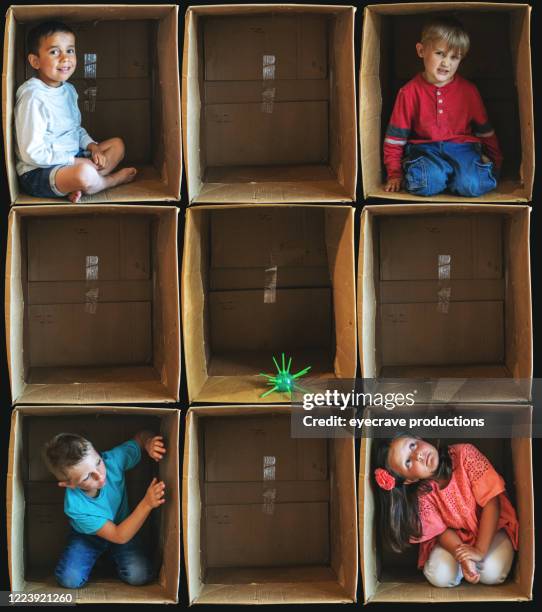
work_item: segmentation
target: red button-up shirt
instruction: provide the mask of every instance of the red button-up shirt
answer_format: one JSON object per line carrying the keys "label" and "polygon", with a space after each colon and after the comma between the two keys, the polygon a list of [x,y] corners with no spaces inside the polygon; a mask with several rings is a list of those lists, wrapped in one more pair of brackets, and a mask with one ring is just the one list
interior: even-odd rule
{"label": "red button-up shirt", "polygon": [[399,90],[384,141],[384,161],[389,178],[402,177],[402,162],[404,146],[408,143],[424,143],[446,141],[462,143],[469,142],[482,142],[485,152],[499,171],[502,163],[502,155],[496,136],[488,119],[486,110],[477,88],[474,84],[458,75],[447,85],[439,87],[428,82],[420,73]]}

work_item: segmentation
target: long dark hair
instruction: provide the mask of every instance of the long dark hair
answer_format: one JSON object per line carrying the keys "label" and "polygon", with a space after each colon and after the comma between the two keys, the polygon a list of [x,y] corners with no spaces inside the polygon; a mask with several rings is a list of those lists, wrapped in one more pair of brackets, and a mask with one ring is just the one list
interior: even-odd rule
{"label": "long dark hair", "polygon": [[[396,552],[404,552],[410,545],[410,538],[419,538],[421,534],[421,525],[418,508],[418,497],[427,493],[431,490],[430,480],[444,479],[449,480],[452,472],[452,464],[447,444],[438,444],[437,449],[439,453],[439,467],[432,479],[421,480],[407,485],[405,479],[390,469],[388,462],[388,456],[391,443],[398,438],[409,437],[416,439],[421,439],[408,433],[399,433],[393,437],[375,444],[372,465],[373,482],[379,501],[380,532],[391,549]],[[395,487],[389,491],[381,489],[374,479],[374,471],[378,468],[384,468],[394,476],[396,483]]]}

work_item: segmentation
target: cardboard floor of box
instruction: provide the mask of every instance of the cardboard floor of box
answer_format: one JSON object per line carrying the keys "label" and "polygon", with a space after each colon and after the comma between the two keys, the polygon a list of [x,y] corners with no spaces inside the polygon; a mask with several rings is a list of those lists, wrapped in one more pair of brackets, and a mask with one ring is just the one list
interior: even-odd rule
{"label": "cardboard floor of box", "polygon": [[[273,393],[265,398],[260,397],[269,387],[265,378],[259,375],[259,371],[272,375],[277,371],[272,360],[272,353],[257,352],[229,353],[225,356],[213,355],[208,370],[208,377],[197,397],[198,402],[223,402],[226,397],[228,402],[251,403],[257,402],[272,403],[279,401],[290,401],[290,395],[282,393]],[[292,363],[292,372],[297,372],[310,364],[311,369],[305,378],[336,379],[328,350],[302,350],[295,351]],[[302,385],[303,377],[298,381]]]}
{"label": "cardboard floor of box", "polygon": [[126,402],[132,400],[135,395],[143,401],[148,402],[161,402],[169,401],[163,398],[166,388],[161,382],[157,372],[153,367],[142,366],[138,367],[121,367],[101,368],[97,367],[79,368],[31,368],[28,380],[21,395],[17,398],[17,402],[30,404],[66,402],[66,394],[71,392],[70,403],[80,404],[110,402]]}
{"label": "cardboard floor of box", "polygon": [[[93,204],[99,202],[123,202],[136,203],[140,201],[146,203],[155,201],[159,202],[176,201],[176,198],[171,197],[170,189],[161,179],[156,169],[151,166],[138,167],[138,173],[135,181],[106,190],[94,195],[83,195],[79,204]],[[65,203],[66,198],[61,199],[57,198],[39,198],[28,195],[21,191],[13,204],[19,205],[46,204]]]}
{"label": "cardboard floor of box", "polygon": [[216,568],[208,570],[205,584],[197,600],[197,604],[276,604],[284,600],[291,604],[316,603],[319,599],[326,603],[352,603],[351,598],[345,596],[343,588],[338,584],[336,575],[331,568],[311,566],[290,568],[261,568],[257,569],[235,568]]}
{"label": "cardboard floor of box", "polygon": [[229,168],[214,167],[207,169],[204,182],[200,192],[193,200],[193,204],[204,203],[212,204],[237,202],[241,203],[270,202],[308,202],[351,201],[351,198],[337,180],[328,166],[305,165],[303,166],[277,166],[269,167],[249,166]]}
{"label": "cardboard floor of box", "polygon": [[164,604],[173,603],[164,588],[157,583],[145,585],[144,602],[141,598],[141,587],[128,585],[118,580],[108,580],[104,579],[91,582],[81,589],[66,589],[59,586],[54,576],[47,576],[38,581],[30,580],[24,582],[24,594],[31,594],[71,594],[74,598],[74,603],[100,604],[115,603],[135,603]]}
{"label": "cardboard floor of box", "polygon": [[527,601],[531,599],[523,595],[520,585],[508,582],[501,585],[475,585],[475,591],[472,585],[464,584],[448,589],[433,587],[426,582],[413,579],[412,583],[388,581],[384,579],[378,584],[378,594],[372,601],[376,602],[411,603],[454,603],[504,601]]}
{"label": "cardboard floor of box", "polygon": [[[492,203],[508,203],[513,202],[524,203],[528,200],[525,196],[525,187],[520,181],[508,179],[499,182],[497,188],[493,191],[477,197],[472,200],[474,204],[483,202]],[[422,197],[411,194],[403,190],[396,193],[385,191],[383,183],[381,188],[375,188],[365,194],[368,199],[372,198],[398,200],[403,202],[412,201],[425,201],[449,203],[451,202],[464,203],[470,199],[463,196],[458,196],[448,192],[431,196],[426,200]]]}

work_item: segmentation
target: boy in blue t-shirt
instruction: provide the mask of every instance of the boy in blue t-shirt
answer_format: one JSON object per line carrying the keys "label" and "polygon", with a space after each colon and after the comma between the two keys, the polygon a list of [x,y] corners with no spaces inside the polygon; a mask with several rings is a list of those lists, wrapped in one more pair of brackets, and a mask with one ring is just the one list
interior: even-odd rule
{"label": "boy in blue t-shirt", "polygon": [[143,498],[130,514],[125,481],[125,471],[133,468],[140,462],[142,448],[156,461],[160,461],[166,451],[162,437],[147,431],[141,431],[130,440],[100,455],[88,440],[76,434],[60,433],[44,446],[44,460],[49,470],[58,480],[58,486],[65,488],[64,512],[69,517],[72,530],[68,543],[56,567],[55,575],[60,585],[66,588],[79,588],[85,585],[99,556],[107,550],[111,552],[120,580],[132,585],[143,585],[153,578],[152,567],[136,535],[152,510],[165,502],[165,485],[154,477]]}

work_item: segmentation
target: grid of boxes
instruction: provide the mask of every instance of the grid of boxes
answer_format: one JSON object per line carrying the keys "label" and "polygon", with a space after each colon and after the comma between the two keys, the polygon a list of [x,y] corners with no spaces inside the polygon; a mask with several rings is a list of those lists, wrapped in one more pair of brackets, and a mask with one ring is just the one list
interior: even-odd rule
{"label": "grid of boxes", "polygon": [[[78,602],[174,603],[178,600],[182,536],[189,602],[218,604],[305,603],[354,603],[357,597],[359,549],[364,602],[530,600],[534,567],[531,438],[474,440],[504,476],[520,520],[520,545],[511,575],[502,586],[462,585],[454,589],[436,589],[424,580],[412,555],[393,555],[379,542],[371,465],[372,440],[362,439],[357,483],[354,439],[293,439],[288,395],[261,396],[266,387],[259,373],[272,370],[271,356],[286,352],[297,369],[311,364],[311,378],[355,379],[360,351],[361,377],[408,380],[449,378],[493,380],[464,400],[472,410],[505,408],[512,423],[530,413],[530,391],[510,398],[508,382],[532,379],[532,341],[529,220],[534,170],[534,145],[529,34],[530,7],[515,3],[417,3],[367,6],[364,14],[359,85],[359,130],[364,197],[401,200],[387,205],[356,199],[357,161],[354,7],[318,5],[226,5],[189,7],[185,13],[181,95],[177,49],[178,6],[15,6],[7,11],[4,49],[3,128],[11,202],[6,263],[6,338],[13,408],[9,455],[7,526],[9,565],[12,591],[57,591],[52,572],[66,529],[61,493],[43,467],[39,449],[58,430],[81,432],[104,451],[144,428],[162,433],[170,450],[155,472],[143,461],[127,480],[132,501],[141,496],[153,474],[166,481],[169,502],[147,522],[143,533],[160,573],[152,585],[126,586],[105,566],[76,597]],[[448,195],[426,198],[382,191],[381,143],[396,92],[418,69],[413,49],[426,14],[454,10],[476,40],[500,40],[498,61],[479,45],[465,62],[465,75],[478,83],[508,160],[497,190],[475,200]],[[46,19],[65,20],[76,31],[79,65],[72,81],[78,90],[83,122],[94,139],[121,136],[139,173],[136,182],[90,196],[77,206],[34,198],[20,191],[14,167],[13,110],[16,87],[31,76],[25,60],[24,38],[31,25]],[[181,122],[188,200],[184,205],[182,271],[178,265],[178,221],[181,174]],[[181,318],[187,393],[181,395]],[[179,460],[179,426],[184,432],[184,456]]]}

